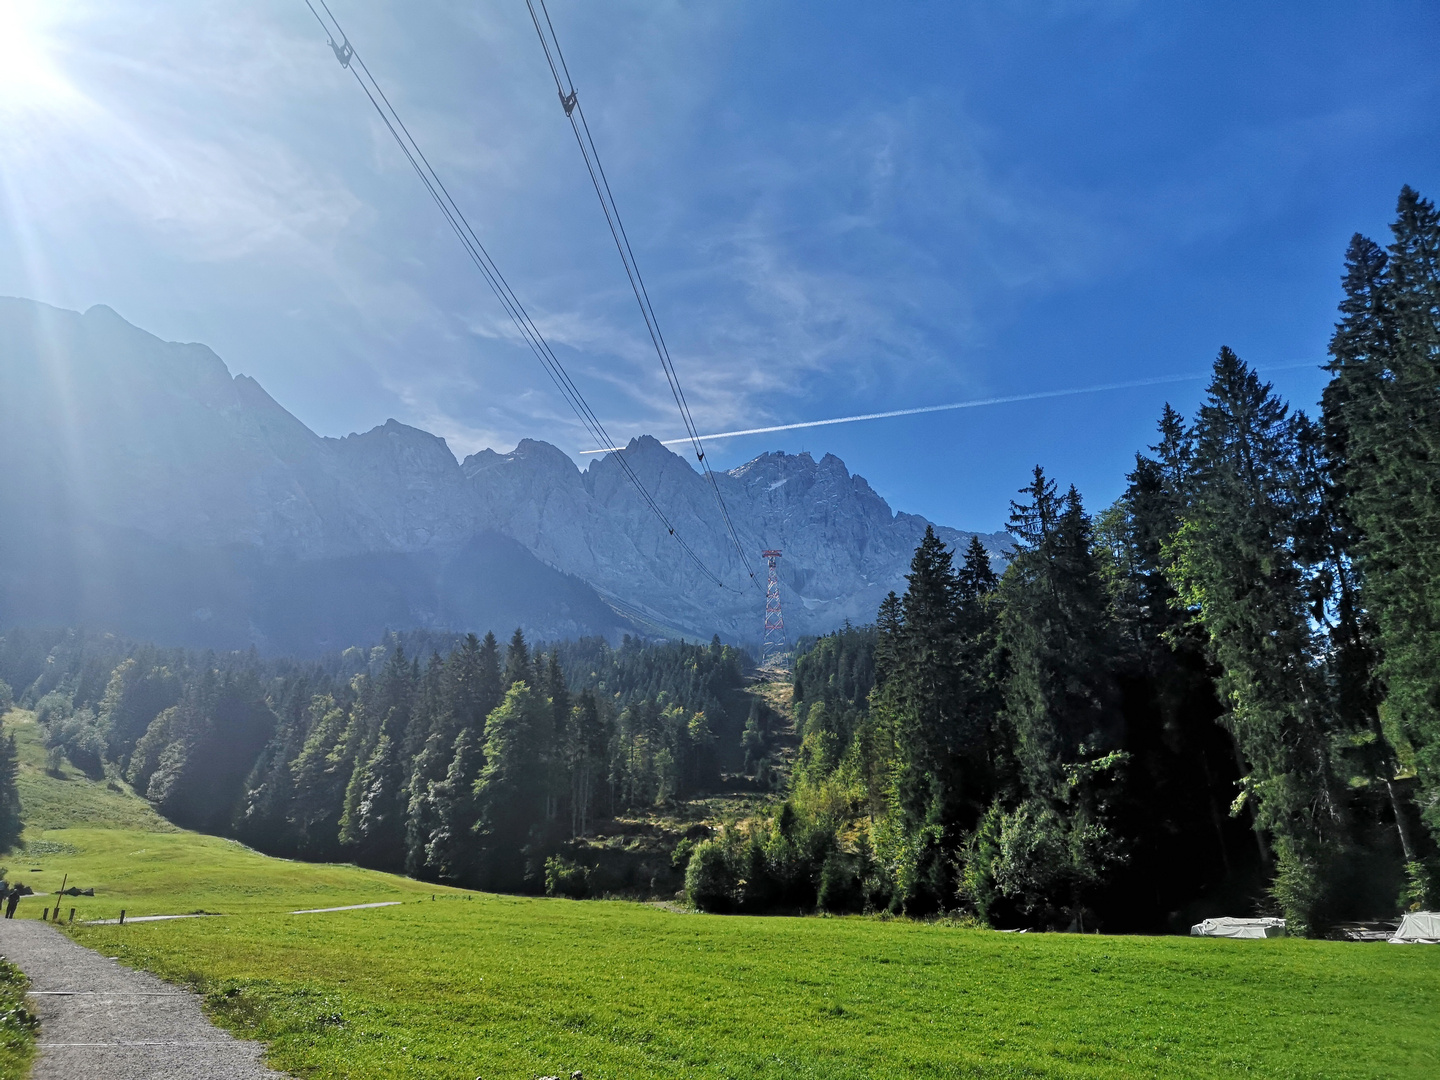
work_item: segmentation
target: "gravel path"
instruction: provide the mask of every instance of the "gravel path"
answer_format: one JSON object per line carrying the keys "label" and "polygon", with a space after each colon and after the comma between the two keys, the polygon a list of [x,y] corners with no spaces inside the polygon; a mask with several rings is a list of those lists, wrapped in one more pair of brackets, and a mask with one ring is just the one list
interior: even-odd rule
{"label": "gravel path", "polygon": [[30,976],[33,1008],[41,1020],[38,1055],[31,1080],[74,1080],[78,1077],[114,1080],[284,1080],[284,1076],[259,1064],[260,1044],[238,1040],[215,1027],[203,1015],[198,997],[78,945],[59,931],[34,920],[0,920],[0,952]]}

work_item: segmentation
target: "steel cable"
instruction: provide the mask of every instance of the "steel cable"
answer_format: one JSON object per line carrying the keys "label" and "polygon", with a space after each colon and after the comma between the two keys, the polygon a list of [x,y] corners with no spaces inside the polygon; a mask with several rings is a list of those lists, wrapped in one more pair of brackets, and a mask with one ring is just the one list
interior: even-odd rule
{"label": "steel cable", "polygon": [[711,488],[729,537],[752,583],[760,587],[754,570],[740,540],[704,450],[698,428],[694,421],[626,231],[566,63],[544,0],[539,0],[539,14],[533,0],[526,0],[562,105],[573,131],[654,348],[659,359],[695,455]]}
{"label": "steel cable", "polygon": [[[613,441],[514,292],[375,79],[363,62],[325,1],[318,0],[334,27],[327,24],[310,0],[304,1],[326,34],[340,64],[350,71],[471,259],[478,268],[546,373],[598,446],[612,449]],[[722,579],[711,570],[675,528],[621,451],[614,451],[615,460],[640,497],[699,570],[720,588],[726,588]]]}

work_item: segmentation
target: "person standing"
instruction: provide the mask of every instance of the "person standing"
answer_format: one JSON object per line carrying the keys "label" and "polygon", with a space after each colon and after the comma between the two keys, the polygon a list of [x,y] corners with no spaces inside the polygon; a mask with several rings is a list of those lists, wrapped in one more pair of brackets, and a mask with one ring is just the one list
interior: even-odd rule
{"label": "person standing", "polygon": [[13,919],[18,903],[20,896],[19,887],[15,887],[10,890],[6,903],[5,916],[6,919]]}

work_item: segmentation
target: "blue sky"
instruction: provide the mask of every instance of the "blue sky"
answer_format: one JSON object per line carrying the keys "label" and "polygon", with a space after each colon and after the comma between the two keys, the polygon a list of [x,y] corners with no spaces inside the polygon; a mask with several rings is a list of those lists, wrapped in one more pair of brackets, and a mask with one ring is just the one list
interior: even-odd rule
{"label": "blue sky", "polygon": [[[1322,358],[1334,317],[1343,247],[1356,229],[1381,239],[1403,182],[1440,196],[1440,4],[848,3],[552,2],[550,9],[697,420],[707,432],[1204,371],[1222,343],[1262,368],[1300,405],[1316,400],[1322,374],[1288,366]],[[458,454],[543,437],[574,453],[588,444],[320,35],[302,0],[0,1],[0,292],[81,309],[100,302],[166,339],[205,341],[320,433],[338,435],[396,418],[443,434]],[[337,0],[332,8],[613,435],[682,433],[521,0],[414,4]],[[1036,462],[1099,508],[1116,496],[1165,399],[1190,411],[1203,387],[1198,381],[729,440],[712,445],[712,460],[730,467],[767,450],[835,452],[897,507],[962,528],[993,529]]]}

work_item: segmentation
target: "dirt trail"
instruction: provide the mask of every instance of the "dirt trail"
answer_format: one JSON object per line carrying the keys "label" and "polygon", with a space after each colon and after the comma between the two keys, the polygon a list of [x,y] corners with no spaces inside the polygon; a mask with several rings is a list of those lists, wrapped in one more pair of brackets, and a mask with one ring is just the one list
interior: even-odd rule
{"label": "dirt trail", "polygon": [[215,1027],[203,1015],[198,997],[78,945],[60,931],[34,920],[0,920],[0,952],[30,977],[32,1007],[41,1020],[33,1080],[74,1080],[77,1076],[115,1080],[284,1080],[284,1076],[259,1064],[260,1044],[238,1040]]}

